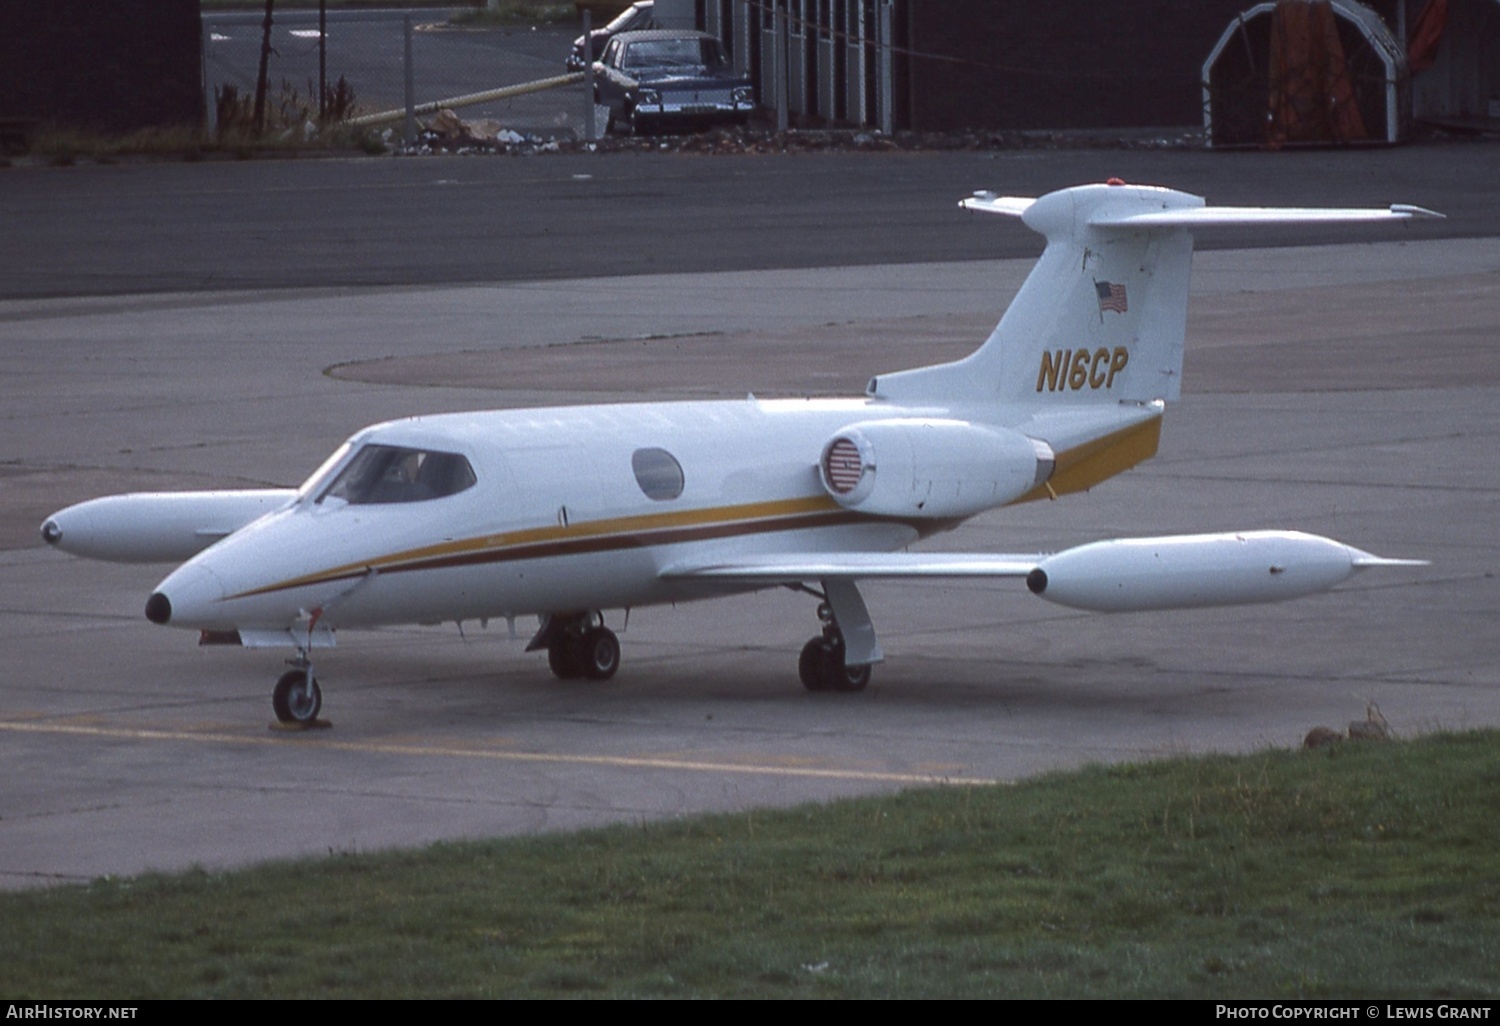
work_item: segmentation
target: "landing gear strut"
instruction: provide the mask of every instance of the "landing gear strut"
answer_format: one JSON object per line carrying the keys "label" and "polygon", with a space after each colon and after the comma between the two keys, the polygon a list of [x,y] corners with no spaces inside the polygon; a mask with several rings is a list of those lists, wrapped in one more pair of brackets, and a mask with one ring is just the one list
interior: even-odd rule
{"label": "landing gear strut", "polygon": [[869,665],[848,666],[845,662],[846,646],[844,637],[827,602],[822,602],[818,608],[818,614],[823,626],[821,635],[808,641],[801,651],[798,664],[799,676],[805,688],[810,691],[862,691],[870,681],[871,669]]}
{"label": "landing gear strut", "polygon": [[299,654],[297,658],[287,662],[294,668],[281,676],[274,688],[272,697],[273,709],[277,719],[281,723],[305,726],[314,723],[321,709],[321,690],[313,672],[311,663],[305,654]]}
{"label": "landing gear strut", "polygon": [[600,614],[591,612],[569,616],[550,616],[527,649],[532,650],[543,647],[547,649],[549,667],[557,678],[565,680],[583,678],[600,681],[611,679],[619,668],[620,648],[617,636],[604,625]]}

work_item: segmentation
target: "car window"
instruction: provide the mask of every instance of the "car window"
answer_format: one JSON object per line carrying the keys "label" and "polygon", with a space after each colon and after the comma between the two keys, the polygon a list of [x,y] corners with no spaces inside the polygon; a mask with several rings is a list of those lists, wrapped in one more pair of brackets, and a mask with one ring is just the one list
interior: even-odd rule
{"label": "car window", "polygon": [[339,499],[352,505],[415,502],[441,498],[464,491],[476,484],[476,477],[468,460],[460,454],[372,444],[361,448],[317,500]]}
{"label": "car window", "polygon": [[664,67],[693,67],[714,66],[717,62],[709,63],[709,48],[705,44],[713,41],[694,38],[679,39],[660,39],[644,40],[632,43],[628,46],[621,66],[627,68]]}

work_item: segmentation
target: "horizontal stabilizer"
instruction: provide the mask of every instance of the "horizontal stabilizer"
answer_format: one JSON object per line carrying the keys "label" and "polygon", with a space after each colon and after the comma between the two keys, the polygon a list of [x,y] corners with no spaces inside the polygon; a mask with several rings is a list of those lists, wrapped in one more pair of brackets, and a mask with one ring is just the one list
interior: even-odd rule
{"label": "horizontal stabilizer", "polygon": [[1420,207],[1402,204],[1394,204],[1388,208],[1265,208],[1259,207],[1209,206],[1138,213],[1096,215],[1088,221],[1091,226],[1105,228],[1187,228],[1334,223],[1364,223],[1421,219],[1444,219],[1445,215]]}
{"label": "horizontal stabilizer", "polygon": [[977,192],[971,197],[961,201],[959,205],[966,209],[1009,216],[1021,217],[1036,201],[1034,197],[999,196],[990,192]]}
{"label": "horizontal stabilizer", "polygon": [[[1139,212],[1107,207],[1087,217],[1087,225],[1098,228],[1195,228],[1229,226],[1249,226],[1283,224],[1362,223],[1423,219],[1445,219],[1445,214],[1411,204],[1393,204],[1386,208],[1333,208],[1201,206]],[[958,204],[964,209],[1015,217],[1023,217],[1038,200],[1031,197],[999,196],[991,192],[978,192]]]}

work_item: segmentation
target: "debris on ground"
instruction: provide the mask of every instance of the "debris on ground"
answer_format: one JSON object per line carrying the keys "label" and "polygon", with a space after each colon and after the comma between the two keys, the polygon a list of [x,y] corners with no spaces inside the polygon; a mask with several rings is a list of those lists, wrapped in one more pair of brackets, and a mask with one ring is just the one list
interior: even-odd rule
{"label": "debris on ground", "polygon": [[1323,748],[1340,742],[1344,739],[1340,733],[1325,726],[1316,726],[1306,736],[1302,746],[1307,749]]}
{"label": "debris on ground", "polygon": [[785,154],[827,152],[941,152],[1034,149],[1202,149],[1203,132],[1191,129],[1140,131],[1063,132],[1027,131],[899,132],[890,135],[866,129],[796,129],[781,133],[758,121],[744,126],[723,126],[686,134],[607,135],[595,141],[581,140],[572,129],[551,130],[545,134],[506,128],[491,120],[466,121],[448,108],[423,121],[416,144],[408,147],[387,135],[398,155],[457,154],[527,154],[539,152],[670,153],[717,155]]}
{"label": "debris on ground", "polygon": [[1366,717],[1365,721],[1352,721],[1348,727],[1348,735],[1351,740],[1389,740],[1392,736],[1388,723],[1376,704],[1372,702],[1367,705]]}
{"label": "debris on ground", "polygon": [[[1389,724],[1376,703],[1367,703],[1365,720],[1349,722],[1346,739],[1355,741],[1380,741],[1391,740],[1395,736],[1391,730]],[[1317,749],[1345,741],[1346,735],[1325,726],[1318,726],[1310,730],[1304,739],[1303,744],[1304,749]]]}

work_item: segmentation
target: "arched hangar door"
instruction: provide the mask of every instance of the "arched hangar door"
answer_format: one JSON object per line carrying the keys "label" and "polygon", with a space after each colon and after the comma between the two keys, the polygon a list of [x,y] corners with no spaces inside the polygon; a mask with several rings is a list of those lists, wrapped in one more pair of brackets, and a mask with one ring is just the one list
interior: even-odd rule
{"label": "arched hangar door", "polygon": [[1402,135],[1409,108],[1408,79],[1405,56],[1377,14],[1353,0],[1280,0],[1257,4],[1236,17],[1225,29],[1203,65],[1204,120],[1209,146],[1220,147],[1347,143],[1396,143]]}

